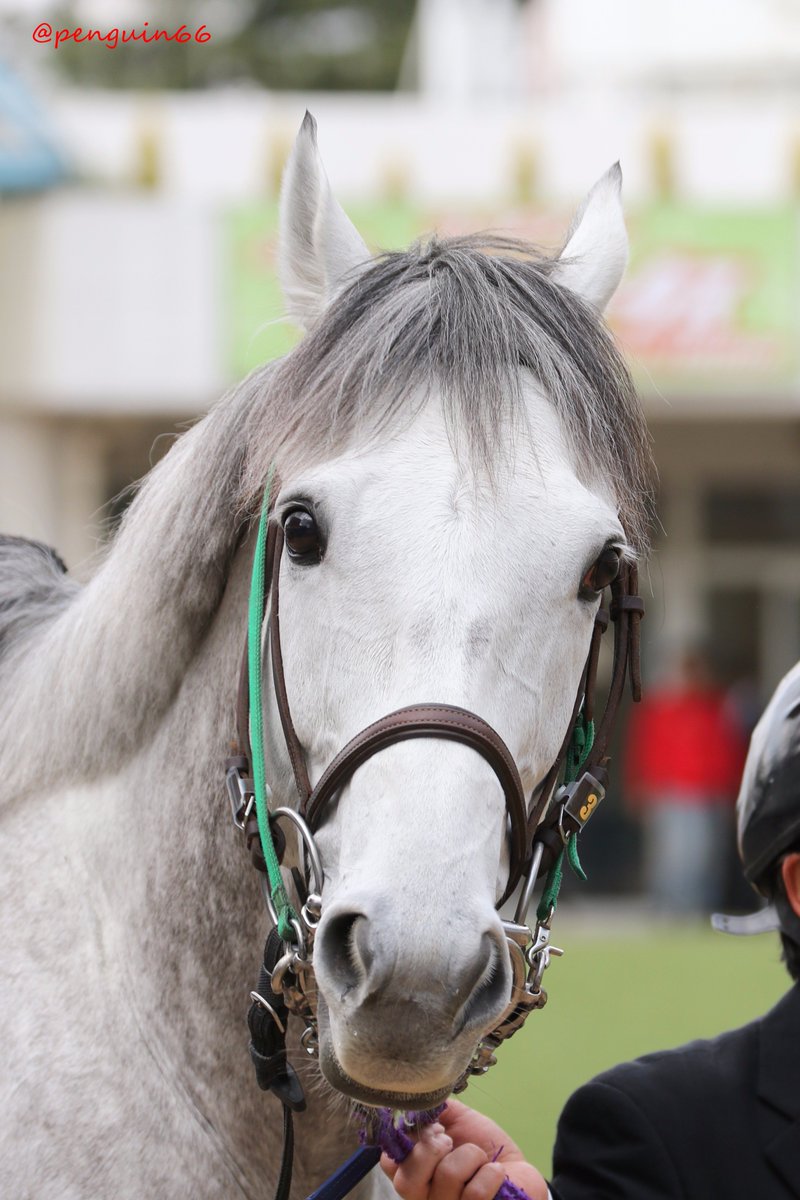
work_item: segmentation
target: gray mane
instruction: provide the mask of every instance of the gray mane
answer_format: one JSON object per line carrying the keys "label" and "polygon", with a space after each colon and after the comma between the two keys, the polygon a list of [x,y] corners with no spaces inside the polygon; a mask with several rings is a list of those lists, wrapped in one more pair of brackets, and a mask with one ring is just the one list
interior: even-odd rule
{"label": "gray mane", "polygon": [[12,639],[21,637],[25,631],[62,610],[79,589],[78,585],[67,577],[65,564],[54,550],[36,541],[9,535],[0,535],[0,658],[6,646]]}
{"label": "gray mane", "polygon": [[434,381],[440,387],[453,443],[490,468],[510,447],[497,425],[524,425],[521,367],[529,368],[543,387],[573,444],[576,463],[589,482],[603,477],[613,487],[627,538],[637,552],[646,550],[652,464],[643,418],[626,368],[598,314],[552,278],[556,263],[515,240],[474,237],[417,244],[406,252],[384,254],[361,272],[333,302],[318,324],[289,355],[254,372],[181,438],[144,481],[94,577],[81,589],[63,573],[49,551],[12,539],[0,544],[0,720],[7,734],[0,766],[9,796],[46,783],[42,770],[33,778],[38,728],[46,720],[59,751],[49,762],[60,778],[91,777],[128,757],[155,729],[179,692],[227,591],[232,566],[273,459],[280,474],[318,462],[369,435],[407,423]]}
{"label": "gray mane", "polygon": [[633,547],[646,550],[651,505],[653,472],[649,438],[630,375],[600,315],[551,277],[558,262],[513,238],[478,235],[417,243],[406,251],[382,254],[334,300],[316,328],[277,366],[263,369],[265,428],[249,448],[245,484],[254,496],[260,490],[271,459],[325,457],[366,430],[382,430],[409,416],[412,396],[424,398],[433,381],[440,387],[453,443],[465,443],[476,459],[489,467],[502,449],[495,431],[505,417],[517,425],[523,409],[521,367],[529,368],[552,402],[572,443],[578,463],[588,477],[605,477],[614,489],[623,526]]}

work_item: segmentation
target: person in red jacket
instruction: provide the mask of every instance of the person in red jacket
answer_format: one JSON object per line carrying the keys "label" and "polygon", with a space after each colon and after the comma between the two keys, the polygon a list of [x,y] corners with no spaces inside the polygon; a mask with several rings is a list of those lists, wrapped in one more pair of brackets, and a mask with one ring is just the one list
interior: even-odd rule
{"label": "person in red jacket", "polygon": [[746,739],[721,688],[716,684],[706,655],[694,649],[681,655],[675,682],[649,694],[633,712],[628,730],[625,767],[628,801],[643,823],[645,836],[645,873],[647,889],[656,909],[672,915],[705,913],[722,902],[734,801],[746,754]]}

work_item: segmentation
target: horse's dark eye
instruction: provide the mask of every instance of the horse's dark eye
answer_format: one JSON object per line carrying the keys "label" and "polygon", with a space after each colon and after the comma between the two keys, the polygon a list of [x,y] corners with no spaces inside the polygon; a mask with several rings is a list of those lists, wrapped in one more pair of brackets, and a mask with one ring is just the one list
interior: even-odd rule
{"label": "horse's dark eye", "polygon": [[593,599],[605,588],[611,584],[618,575],[621,561],[621,554],[619,550],[613,547],[606,547],[585,574],[581,583],[580,594],[582,598]]}
{"label": "horse's dark eye", "polygon": [[314,516],[305,509],[296,509],[286,516],[283,526],[285,545],[290,558],[294,561],[306,564],[314,564],[320,562],[322,555],[322,539]]}

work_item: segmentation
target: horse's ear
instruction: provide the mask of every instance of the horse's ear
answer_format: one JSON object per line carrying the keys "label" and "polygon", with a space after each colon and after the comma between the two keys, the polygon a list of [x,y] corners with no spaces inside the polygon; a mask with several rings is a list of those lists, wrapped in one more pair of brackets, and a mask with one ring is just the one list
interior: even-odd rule
{"label": "horse's ear", "polygon": [[307,111],[285,169],[281,190],[279,222],[279,274],[287,309],[291,317],[304,329],[311,329],[340,286],[371,257],[367,247],[333,195],[317,148],[316,121]]}
{"label": "horse's ear", "polygon": [[602,312],[615,292],[623,276],[628,258],[628,242],[621,201],[622,172],[617,162],[601,178],[590,191],[574,218],[565,246],[560,255],[553,276],[557,282],[568,288]]}

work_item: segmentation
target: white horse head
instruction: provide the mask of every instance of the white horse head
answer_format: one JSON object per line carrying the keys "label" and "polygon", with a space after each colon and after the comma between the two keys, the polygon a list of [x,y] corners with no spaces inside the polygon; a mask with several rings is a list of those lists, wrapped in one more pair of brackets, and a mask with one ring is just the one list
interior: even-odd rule
{"label": "white horse head", "polygon": [[[6,967],[2,993],[6,1067],[0,1087],[0,1193],[136,1197],[188,1190],[205,1200],[231,1191],[260,1195],[277,1170],[275,1107],[251,1085],[243,1013],[261,942],[258,888],[220,807],[220,772],[229,743],[254,538],[247,522],[274,461],[281,484],[272,513],[286,535],[280,565],[281,641],[290,708],[313,783],[354,733],[400,706],[429,702],[462,706],[483,718],[502,736],[531,792],[556,758],[571,719],[603,582],[645,543],[650,448],[630,380],[599,316],[618,282],[627,256],[616,168],[593,189],[560,256],[550,260],[518,242],[480,238],[434,241],[372,260],[328,189],[309,118],[295,145],[282,198],[281,271],[289,309],[308,333],[286,359],[258,370],[182,438],[147,478],[90,583],[79,588],[41,546],[0,536],[0,820],[6,851],[0,856],[1,926]],[[325,810],[317,835],[325,870],[322,916],[315,943],[322,1070],[336,1089],[368,1102],[420,1107],[447,1092],[509,1000],[509,958],[495,906],[509,876],[508,822],[501,785],[481,755],[465,745],[426,737],[393,745],[364,762]],[[298,1136],[296,1186],[310,1190],[341,1156],[347,1113],[320,1114],[312,1088],[308,1095],[313,1137]],[[277,803],[297,804],[274,695],[265,693],[268,777]]]}
{"label": "white horse head", "polygon": [[[569,725],[603,585],[642,541],[647,450],[636,401],[599,316],[620,280],[628,256],[616,166],[590,192],[560,257],[551,261],[511,241],[438,240],[374,260],[332,195],[318,154],[314,122],[307,116],[288,164],[281,200],[280,271],[289,311],[309,333],[272,379],[293,431],[278,462],[282,485],[273,513],[286,535],[280,576],[281,634],[289,701],[313,785],[350,737],[391,710],[417,703],[448,703],[476,712],[500,733],[513,754],[529,795],[555,759]],[[502,790],[491,768],[469,747],[422,738],[387,748],[360,767],[342,790],[318,834],[326,875],[315,953],[323,1073],[334,1086],[361,1101],[418,1107],[444,1096],[510,1000],[509,959],[496,905],[508,878],[507,819]],[[283,803],[293,803],[292,774],[273,696],[266,713],[272,788]],[[251,479],[265,474],[263,451],[250,465]]]}

